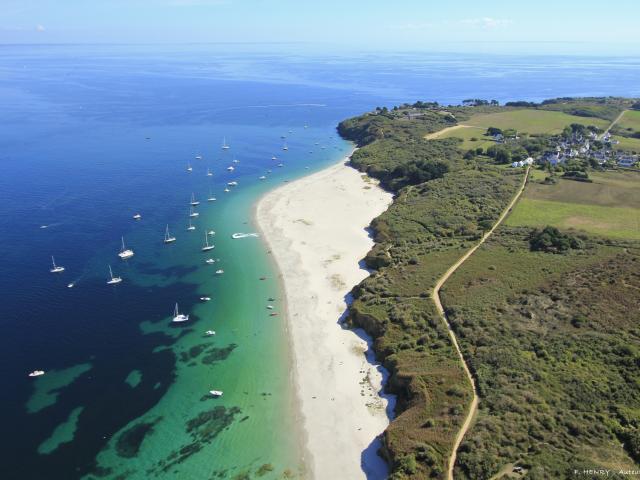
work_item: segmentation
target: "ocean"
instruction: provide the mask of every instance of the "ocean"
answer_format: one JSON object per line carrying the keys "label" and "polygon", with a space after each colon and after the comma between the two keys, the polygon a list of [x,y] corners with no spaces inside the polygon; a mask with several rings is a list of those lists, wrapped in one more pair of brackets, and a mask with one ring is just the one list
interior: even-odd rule
{"label": "ocean", "polygon": [[[334,132],[338,121],[374,108],[419,100],[458,103],[467,98],[541,100],[549,97],[618,95],[640,97],[640,58],[487,56],[450,54],[305,54],[300,46],[268,51],[250,46],[0,45],[0,237],[4,246],[0,292],[2,306],[0,346],[2,449],[2,479],[194,479],[303,478],[305,472],[301,425],[295,403],[290,350],[277,270],[261,238],[231,239],[232,232],[256,232],[252,211],[258,198],[268,190],[339,161],[352,147]],[[187,231],[191,193],[199,200],[193,231]],[[191,319],[180,325],[171,323],[175,303]],[[118,256],[122,237],[136,255],[124,262]],[[107,286],[109,265],[123,282]],[[169,245],[162,243],[167,224],[177,241]],[[214,250],[202,253],[201,248],[209,231]],[[66,271],[51,274],[51,255]],[[26,374],[40,368],[47,373],[32,379]],[[207,394],[212,389],[225,391],[219,399]]]}

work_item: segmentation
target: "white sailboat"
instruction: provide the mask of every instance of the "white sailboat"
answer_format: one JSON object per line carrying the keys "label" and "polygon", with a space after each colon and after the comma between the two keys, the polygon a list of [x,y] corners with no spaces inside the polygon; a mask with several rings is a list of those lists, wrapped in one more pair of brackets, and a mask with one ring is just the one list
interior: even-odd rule
{"label": "white sailboat", "polygon": [[230,147],[226,142],[226,137],[224,137],[223,140],[222,149],[225,150],[229,149]]}
{"label": "white sailboat", "polygon": [[192,172],[193,169],[190,163],[188,162],[187,168],[187,172]]}
{"label": "white sailboat", "polygon": [[192,193],[191,198],[190,205],[195,206],[199,205],[201,203],[195,199],[195,197],[194,193]]}
{"label": "white sailboat", "polygon": [[194,211],[193,205],[192,207],[191,205],[190,210],[189,217],[191,218],[195,218],[199,216],[199,213]]}
{"label": "white sailboat", "polygon": [[133,215],[133,219],[136,220],[140,220],[142,218],[141,215],[142,214],[137,213]]}
{"label": "white sailboat", "polygon": [[189,315],[180,314],[179,312],[178,303],[176,303],[175,306],[173,319],[172,321],[177,323],[180,322],[184,322],[189,320]]}
{"label": "white sailboat", "polygon": [[167,224],[165,232],[164,242],[165,244],[172,243],[176,241],[176,237],[171,236],[169,230],[168,224]]}
{"label": "white sailboat", "polygon": [[213,195],[211,189],[209,189],[209,195],[207,199],[208,202],[211,202],[216,201],[216,197],[214,196]]}
{"label": "white sailboat", "polygon": [[207,172],[207,176],[209,177],[213,176],[213,174],[208,167]]}
{"label": "white sailboat", "polygon": [[228,166],[230,167],[227,167],[227,171],[231,172],[235,170],[236,169],[232,166]]}
{"label": "white sailboat", "polygon": [[122,237],[121,236],[122,244],[121,250],[118,254],[119,257],[124,260],[132,257],[134,254],[133,250],[125,248],[124,238]]}
{"label": "white sailboat", "polygon": [[190,218],[189,220],[189,224],[187,228],[187,231],[193,231],[197,228],[196,227],[192,225],[191,220]]}
{"label": "white sailboat", "polygon": [[208,236],[209,235],[205,234],[205,243],[202,248],[201,250],[204,251],[209,251],[213,249],[214,249],[214,245],[209,245],[208,242]]}
{"label": "white sailboat", "polygon": [[288,151],[288,149],[289,149],[287,144],[285,141],[284,144],[282,148],[283,151]]}
{"label": "white sailboat", "polygon": [[51,257],[52,261],[52,267],[50,270],[51,273],[60,273],[64,271],[65,269],[64,267],[56,265],[54,257],[53,256]]}
{"label": "white sailboat", "polygon": [[112,285],[117,284],[122,282],[122,278],[120,277],[114,277],[112,270],[110,265],[108,266],[109,270],[110,278],[107,282],[107,284]]}
{"label": "white sailboat", "polygon": [[34,370],[27,375],[30,377],[36,377],[41,376],[45,374],[45,371],[39,370]]}
{"label": "white sailboat", "polygon": [[276,159],[277,161],[277,157],[275,155],[273,156],[272,156],[271,160],[275,161]]}

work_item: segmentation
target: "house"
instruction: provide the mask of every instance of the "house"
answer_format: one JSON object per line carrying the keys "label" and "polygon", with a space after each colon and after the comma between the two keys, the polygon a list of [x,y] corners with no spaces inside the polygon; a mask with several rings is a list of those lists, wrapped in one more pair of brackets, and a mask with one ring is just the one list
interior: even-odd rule
{"label": "house", "polygon": [[636,157],[629,155],[624,155],[620,157],[618,157],[617,162],[616,162],[619,167],[623,167],[627,168],[631,167],[635,164],[636,164],[638,160],[637,157]]}
{"label": "house", "polygon": [[533,165],[534,161],[535,160],[531,157],[528,157],[524,162],[525,165]]}

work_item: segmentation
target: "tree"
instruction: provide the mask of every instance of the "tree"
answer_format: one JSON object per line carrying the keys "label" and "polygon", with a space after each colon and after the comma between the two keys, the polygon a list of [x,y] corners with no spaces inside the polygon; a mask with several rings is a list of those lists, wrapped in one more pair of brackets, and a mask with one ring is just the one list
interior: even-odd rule
{"label": "tree", "polygon": [[494,127],[489,127],[487,130],[486,134],[489,136],[493,136],[501,134],[503,134],[503,132],[500,128]]}
{"label": "tree", "polygon": [[561,233],[557,228],[551,226],[547,226],[542,230],[534,229],[529,236],[530,249],[533,251],[540,251],[554,253],[562,253],[567,251],[570,249],[579,249],[583,247],[582,242],[578,239],[566,234]]}
{"label": "tree", "polygon": [[512,157],[511,152],[505,149],[499,149],[496,154],[495,159],[498,164],[506,164],[511,163],[512,159]]}

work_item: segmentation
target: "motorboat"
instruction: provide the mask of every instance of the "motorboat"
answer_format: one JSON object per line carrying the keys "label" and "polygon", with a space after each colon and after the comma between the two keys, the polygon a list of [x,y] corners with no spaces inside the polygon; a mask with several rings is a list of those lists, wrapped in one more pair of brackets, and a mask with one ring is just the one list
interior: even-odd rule
{"label": "motorboat", "polygon": [[41,376],[45,374],[45,371],[39,370],[34,370],[27,375],[30,377],[36,377]]}

